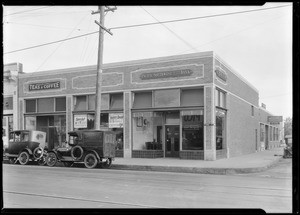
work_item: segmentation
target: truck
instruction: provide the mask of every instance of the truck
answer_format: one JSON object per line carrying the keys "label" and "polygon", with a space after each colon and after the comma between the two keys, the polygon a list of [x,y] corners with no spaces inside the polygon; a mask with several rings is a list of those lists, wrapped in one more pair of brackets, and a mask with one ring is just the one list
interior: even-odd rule
{"label": "truck", "polygon": [[113,131],[91,130],[78,130],[74,131],[68,132],[68,140],[64,146],[55,148],[47,152],[46,162],[48,166],[52,167],[56,165],[57,162],[62,162],[65,166],[69,167],[75,163],[84,163],[85,167],[90,169],[95,167],[99,164],[104,168],[110,168],[115,157],[116,135]]}

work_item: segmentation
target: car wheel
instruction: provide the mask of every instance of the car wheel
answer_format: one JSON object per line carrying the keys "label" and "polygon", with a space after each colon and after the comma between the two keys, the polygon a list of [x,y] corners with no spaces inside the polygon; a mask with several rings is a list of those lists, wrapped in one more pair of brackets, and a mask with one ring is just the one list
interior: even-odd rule
{"label": "car wheel", "polygon": [[90,153],[86,155],[84,159],[84,164],[86,168],[92,168],[96,167],[96,166],[98,162],[96,155],[94,153]]}
{"label": "car wheel", "polygon": [[48,166],[52,167],[56,165],[55,164],[57,163],[57,158],[55,153],[53,152],[49,152],[46,158],[46,162]]}
{"label": "car wheel", "polygon": [[24,165],[28,164],[29,160],[29,153],[25,151],[24,151],[22,152],[21,152],[18,159],[19,159],[19,163],[22,165]]}
{"label": "car wheel", "polygon": [[102,165],[103,168],[110,168],[112,164],[112,159],[111,158],[107,158],[109,159],[105,159],[107,160],[103,162]]}
{"label": "car wheel", "polygon": [[46,156],[43,155],[40,159],[37,160],[38,165],[42,166],[46,164]]}
{"label": "car wheel", "polygon": [[10,158],[8,159],[9,163],[10,164],[15,164],[16,159],[14,158]]}

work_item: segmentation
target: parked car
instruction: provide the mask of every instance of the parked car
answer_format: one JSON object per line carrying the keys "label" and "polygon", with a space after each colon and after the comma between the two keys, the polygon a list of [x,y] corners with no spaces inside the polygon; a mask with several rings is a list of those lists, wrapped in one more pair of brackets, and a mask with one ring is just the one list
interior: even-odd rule
{"label": "parked car", "polygon": [[68,141],[64,147],[58,147],[48,152],[46,162],[48,166],[54,166],[58,162],[63,162],[65,166],[70,166],[75,162],[79,163],[83,162],[86,168],[95,168],[99,164],[105,168],[110,168],[115,155],[116,136],[114,132],[110,131],[90,130],[78,130],[76,131],[72,131],[68,133]]}
{"label": "parked car", "polygon": [[29,130],[16,130],[9,133],[9,137],[7,149],[6,147],[4,154],[8,159],[11,164],[19,162],[22,165],[26,165],[30,161],[37,161],[39,165],[44,165],[46,160],[46,153],[47,153],[45,148],[46,144],[46,133],[41,131]]}

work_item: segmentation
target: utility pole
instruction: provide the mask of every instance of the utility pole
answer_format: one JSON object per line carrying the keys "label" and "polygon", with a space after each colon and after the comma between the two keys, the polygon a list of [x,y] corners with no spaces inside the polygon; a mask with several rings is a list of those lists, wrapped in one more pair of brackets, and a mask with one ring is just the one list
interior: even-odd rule
{"label": "utility pole", "polygon": [[96,86],[95,107],[95,116],[94,127],[96,130],[100,130],[101,120],[101,96],[102,90],[101,92],[102,78],[103,57],[103,46],[104,34],[104,30],[110,34],[112,35],[112,34],[109,29],[105,28],[104,25],[104,17],[105,17],[104,13],[108,11],[112,11],[113,12],[117,9],[116,7],[112,8],[105,6],[98,6],[98,11],[92,11],[92,14],[95,14],[100,13],[100,22],[96,21],[94,22],[99,25],[99,36],[98,51],[97,72]]}

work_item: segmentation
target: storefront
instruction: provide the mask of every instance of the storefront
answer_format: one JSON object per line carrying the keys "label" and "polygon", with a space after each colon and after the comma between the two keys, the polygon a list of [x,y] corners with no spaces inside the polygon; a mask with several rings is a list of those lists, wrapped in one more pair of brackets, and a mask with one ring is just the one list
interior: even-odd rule
{"label": "storefront", "polygon": [[[199,53],[108,64],[104,65],[102,77],[101,114],[100,123],[101,129],[115,131],[117,135],[116,143],[117,156],[128,158],[168,158],[210,160],[232,157],[255,152],[258,148],[260,124],[258,101],[258,91],[217,56],[212,52]],[[79,129],[93,129],[95,117],[96,66],[81,67],[24,74],[20,76],[19,87],[19,120],[20,128],[43,130],[47,132],[49,146],[54,147],[63,143],[67,138],[67,132]],[[272,138],[276,141],[276,129],[272,128]]]}

